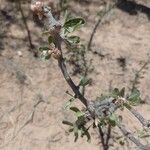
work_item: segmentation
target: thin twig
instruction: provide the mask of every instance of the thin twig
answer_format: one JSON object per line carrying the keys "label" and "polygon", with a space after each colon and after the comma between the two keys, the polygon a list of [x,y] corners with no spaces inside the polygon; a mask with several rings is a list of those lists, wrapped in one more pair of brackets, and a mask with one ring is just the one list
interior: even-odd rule
{"label": "thin twig", "polygon": [[[109,139],[110,139],[110,134],[111,134],[111,125],[108,125],[106,128],[107,130],[105,131],[102,130],[102,127],[100,125],[98,125],[99,133],[101,139],[102,145],[104,150],[108,150],[109,149]],[[105,127],[104,128],[105,128]]]}
{"label": "thin twig", "polygon": [[98,129],[99,129],[99,133],[102,144],[104,150],[106,150],[108,149],[105,149],[105,145],[104,134],[102,130],[102,128],[99,124]]}
{"label": "thin twig", "polygon": [[27,21],[22,8],[21,4],[21,0],[18,0],[17,2],[19,10],[21,14],[24,25],[27,32],[28,39],[30,48],[33,49],[34,47],[34,45],[33,45],[31,36],[30,31],[28,26]]}
{"label": "thin twig", "polygon": [[79,87],[75,85],[75,84],[71,78],[68,72],[67,71],[66,65],[65,65],[63,56],[61,46],[61,44],[63,40],[57,31],[55,31],[55,27],[56,29],[59,25],[60,27],[60,23],[57,21],[55,19],[48,8],[44,7],[43,12],[44,10],[45,15],[47,18],[50,28],[51,31],[52,29],[53,40],[55,47],[58,48],[58,49],[61,53],[61,55],[59,59],[58,60],[58,64],[63,75],[68,84],[71,88],[75,94],[75,97],[79,99],[87,108],[88,106],[88,100],[80,93],[79,88]]}
{"label": "thin twig", "polygon": [[97,22],[94,27],[91,35],[88,43],[87,50],[91,50],[91,47],[94,36],[98,27],[102,22],[103,18],[106,17],[111,10],[116,7],[116,3],[110,7],[109,8],[109,9],[104,12],[103,12],[102,16],[100,16]]}
{"label": "thin twig", "polygon": [[[60,23],[54,19],[54,18],[52,15],[50,10],[45,6],[44,5],[43,10],[45,14],[45,17],[47,17],[47,21],[48,20],[51,32],[52,32],[53,40],[56,49],[58,49],[61,53],[61,55],[57,58],[58,60],[58,64],[63,75],[66,81],[70,87],[73,91],[75,95],[75,97],[79,99],[86,107],[93,118],[96,116],[98,117],[102,116],[102,113],[104,113],[104,115],[107,115],[106,112],[110,112],[111,113],[115,111],[118,108],[117,99],[112,98],[108,98],[104,101],[97,101],[93,102],[88,100],[83,96],[79,90],[79,87],[75,85],[75,84],[68,73],[67,70],[64,60],[61,47],[62,39],[59,34],[58,29],[60,27]],[[118,123],[117,124],[117,125],[124,135],[127,137],[134,143],[142,150],[149,150],[150,148],[150,147],[144,145],[138,140],[129,132],[123,126]],[[102,143],[103,145],[107,144],[107,150],[108,148],[108,142],[110,137],[111,127],[111,125],[108,129],[108,134],[106,139],[106,143],[105,144],[104,134],[101,127],[99,129],[100,135],[102,138]],[[140,122],[142,121],[140,115],[135,115],[134,111],[131,108],[130,110],[135,116],[136,117],[138,118]],[[142,118],[143,120],[143,117]]]}
{"label": "thin twig", "polygon": [[142,125],[146,127],[150,127],[150,120],[146,120],[141,114],[132,107],[126,104],[127,105],[125,105],[128,110],[139,120]]}
{"label": "thin twig", "polygon": [[124,135],[125,136],[129,139],[134,143],[135,143],[136,146],[142,150],[150,150],[150,146],[144,145],[137,139],[133,136],[133,134],[126,130],[126,128],[122,125],[118,123],[117,124],[117,125]]}
{"label": "thin twig", "polygon": [[132,83],[133,81],[131,91],[133,91],[136,87],[137,83],[138,85],[138,80],[139,80],[141,76],[140,77],[141,72],[145,69],[145,71],[147,67],[150,62],[150,58],[148,58],[148,59],[142,66],[135,74],[134,81],[133,79]]}
{"label": "thin twig", "polygon": [[79,99],[79,101],[80,99],[82,103],[86,106],[88,106],[87,102],[89,101],[80,93],[79,89],[72,80],[67,71],[64,61],[63,57],[61,57],[58,61],[58,63],[64,77],[71,88],[75,94],[75,97]]}
{"label": "thin twig", "polygon": [[[90,73],[92,61],[92,58],[89,63],[88,65],[87,63],[85,53],[84,53],[82,57],[83,61],[84,69],[83,76],[84,78],[88,78],[88,73]],[[82,88],[82,92],[81,92],[84,97],[85,94],[86,86],[83,86]]]}
{"label": "thin twig", "polygon": [[109,124],[107,128],[108,130],[107,129],[107,133],[106,144],[108,148],[109,146],[109,141],[111,137],[111,132],[112,126]]}

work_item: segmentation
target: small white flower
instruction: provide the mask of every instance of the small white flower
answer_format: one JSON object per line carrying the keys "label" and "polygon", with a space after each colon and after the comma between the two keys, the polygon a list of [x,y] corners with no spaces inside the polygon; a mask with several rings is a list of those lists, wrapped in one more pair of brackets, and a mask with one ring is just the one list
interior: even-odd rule
{"label": "small white flower", "polygon": [[47,51],[46,50],[42,52],[42,55],[45,56],[47,55]]}

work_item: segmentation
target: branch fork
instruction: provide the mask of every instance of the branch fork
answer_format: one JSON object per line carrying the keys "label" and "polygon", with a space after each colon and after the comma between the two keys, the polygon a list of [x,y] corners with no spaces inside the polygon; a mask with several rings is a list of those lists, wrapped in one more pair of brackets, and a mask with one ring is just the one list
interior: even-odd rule
{"label": "branch fork", "polygon": [[[74,93],[76,97],[77,98],[84,104],[88,111],[87,116],[89,117],[90,115],[92,119],[96,118],[97,117],[102,117],[105,115],[109,115],[113,113],[119,107],[120,103],[122,103],[126,101],[126,100],[121,98],[115,99],[111,97],[103,101],[93,101],[89,100],[82,95],[80,91],[78,86],[74,83],[67,71],[66,65],[65,64],[61,47],[61,44],[63,40],[61,36],[60,35],[61,25],[59,21],[55,20],[55,19],[52,14],[50,8],[45,5],[41,2],[40,1],[36,1],[36,2],[31,4],[31,10],[38,15],[40,19],[43,19],[44,17],[44,20],[48,26],[49,31],[51,35],[53,38],[53,42],[55,46],[55,47],[52,51],[48,51],[58,60],[58,64],[61,71],[66,81]],[[150,148],[149,146],[145,146],[136,139],[131,133],[127,131],[123,125],[119,124],[117,124],[117,125],[124,135],[127,137],[139,147],[140,149],[145,150],[150,150]],[[150,121],[145,120],[136,110],[130,107],[127,107],[127,109],[144,125],[142,126],[150,127]]]}

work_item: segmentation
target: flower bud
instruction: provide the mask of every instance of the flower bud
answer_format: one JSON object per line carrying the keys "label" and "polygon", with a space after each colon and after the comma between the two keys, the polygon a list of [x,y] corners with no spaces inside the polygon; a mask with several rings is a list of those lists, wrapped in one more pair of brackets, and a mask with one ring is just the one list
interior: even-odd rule
{"label": "flower bud", "polygon": [[55,59],[59,59],[61,55],[60,49],[59,51],[56,47],[53,51],[53,53],[51,54]]}
{"label": "flower bud", "polygon": [[31,3],[31,9],[34,13],[38,15],[39,19],[42,19],[43,17],[43,7],[44,3],[40,1],[36,1],[36,2]]}

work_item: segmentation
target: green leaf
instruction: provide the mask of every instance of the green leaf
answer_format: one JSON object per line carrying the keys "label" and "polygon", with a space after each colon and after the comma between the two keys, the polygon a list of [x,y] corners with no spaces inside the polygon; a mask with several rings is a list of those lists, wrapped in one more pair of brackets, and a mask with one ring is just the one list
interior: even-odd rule
{"label": "green leaf", "polygon": [[114,89],[113,90],[111,96],[115,98],[119,96],[119,90],[120,89],[116,88]]}
{"label": "green leaf", "polygon": [[67,9],[68,5],[68,0],[61,0],[59,3],[61,10],[61,11],[65,11]]}
{"label": "green leaf", "polygon": [[65,23],[66,22],[70,19],[73,18],[70,13],[66,10],[64,14],[63,21],[63,27]]}
{"label": "green leaf", "polygon": [[125,88],[122,88],[119,92],[119,90],[120,89],[117,88],[113,89],[113,90],[111,94],[112,97],[117,98],[118,96],[123,97],[124,97],[125,93]]}
{"label": "green leaf", "polygon": [[46,55],[45,57],[45,61],[46,60],[50,59],[51,55]]}
{"label": "green leaf", "polygon": [[71,44],[78,44],[80,41],[80,37],[76,36],[69,36],[71,37],[67,37],[67,41]]}
{"label": "green leaf", "polygon": [[72,128],[68,130],[70,131],[68,132],[73,132],[74,130],[74,128]]}
{"label": "green leaf", "polygon": [[133,108],[127,103],[122,104],[128,109],[129,109]]}
{"label": "green leaf", "polygon": [[43,52],[44,51],[48,51],[50,49],[48,47],[44,46],[45,47],[41,47],[40,46],[39,51]]}
{"label": "green leaf", "polygon": [[109,116],[109,122],[111,126],[116,126],[116,124],[119,120],[117,116],[115,114],[111,114],[113,115]]}
{"label": "green leaf", "polygon": [[140,103],[140,93],[138,89],[134,88],[131,94],[128,98],[128,102],[129,101],[131,105],[136,105]]}
{"label": "green leaf", "polygon": [[75,138],[74,141],[75,143],[78,139],[78,132],[77,132],[75,133],[74,134]]}
{"label": "green leaf", "polygon": [[84,127],[82,127],[81,132],[81,137],[82,137],[86,136],[87,138],[87,142],[90,142],[91,138],[90,133],[87,131],[89,130]]}
{"label": "green leaf", "polygon": [[86,114],[81,111],[76,107],[70,107],[70,110],[74,111],[76,115],[78,118],[85,115]]}
{"label": "green leaf", "polygon": [[91,81],[92,80],[85,77],[83,77],[80,82],[79,85],[79,86],[83,86],[84,87],[89,84],[90,84]]}
{"label": "green leaf", "polygon": [[148,134],[147,131],[141,130],[143,131],[139,131],[138,136],[138,137],[142,138],[146,138],[150,137],[150,136],[149,132]]}
{"label": "green leaf", "polygon": [[150,134],[142,134],[144,135],[139,135],[140,138],[149,138],[150,136]]}
{"label": "green leaf", "polygon": [[85,134],[87,138],[87,142],[90,142],[91,138],[91,137],[88,131],[86,132],[85,133]]}
{"label": "green leaf", "polygon": [[[98,126],[103,127],[104,126],[107,125],[106,118],[104,117],[99,118]],[[95,123],[97,123],[95,122]],[[96,124],[95,125],[96,125]]]}
{"label": "green leaf", "polygon": [[42,35],[47,35],[51,32],[48,30],[46,30],[42,32]]}
{"label": "green leaf", "polygon": [[85,124],[85,117],[81,116],[77,118],[79,119],[76,120],[76,124],[78,128],[79,128]]}
{"label": "green leaf", "polygon": [[74,127],[74,135],[75,137],[74,142],[76,142],[78,138],[78,134],[79,136],[78,132],[78,128],[75,126]]}
{"label": "green leaf", "polygon": [[122,139],[121,141],[120,139],[119,144],[123,146],[125,143]]}
{"label": "green leaf", "polygon": [[120,97],[124,97],[125,95],[125,87],[124,87],[120,90],[119,95]]}
{"label": "green leaf", "polygon": [[76,107],[70,107],[70,110],[74,111],[76,113],[81,111]]}
{"label": "green leaf", "polygon": [[62,33],[63,31],[63,35],[67,35],[67,34],[72,32],[78,29],[84,24],[85,24],[85,23],[84,19],[80,18],[71,18],[67,20],[64,24],[62,30],[63,28]]}
{"label": "green leaf", "polygon": [[70,18],[72,19],[67,20],[64,25],[63,27],[67,28],[77,26],[75,25],[80,25],[85,24],[85,22],[83,18]]}
{"label": "green leaf", "polygon": [[53,43],[53,37],[50,35],[48,38],[48,43],[51,44]]}
{"label": "green leaf", "polygon": [[73,126],[73,123],[72,123],[68,121],[62,121],[62,123],[66,125]]}
{"label": "green leaf", "polygon": [[71,105],[74,100],[74,98],[73,98],[69,99],[69,100],[65,102],[64,107],[66,109],[70,108]]}
{"label": "green leaf", "polygon": [[86,114],[81,111],[78,111],[76,114],[77,117],[80,117],[85,115]]}

